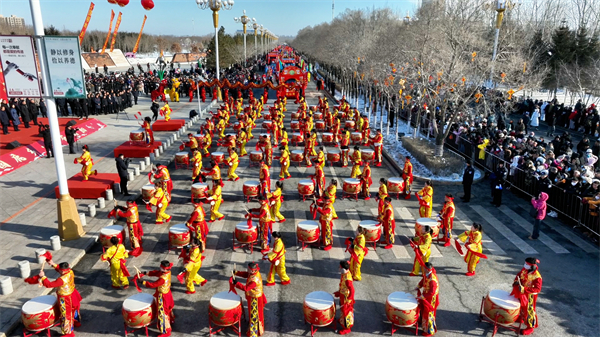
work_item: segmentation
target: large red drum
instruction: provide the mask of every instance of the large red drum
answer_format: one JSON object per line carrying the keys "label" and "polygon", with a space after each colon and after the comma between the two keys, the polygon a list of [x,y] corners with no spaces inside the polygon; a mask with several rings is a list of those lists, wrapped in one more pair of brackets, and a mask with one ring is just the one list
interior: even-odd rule
{"label": "large red drum", "polygon": [[313,181],[308,179],[303,179],[298,182],[298,191],[301,196],[310,196],[314,194],[314,191],[315,187]]}
{"label": "large red drum", "polygon": [[256,222],[252,222],[252,226],[250,229],[246,220],[237,224],[235,228],[235,233],[234,231],[235,238],[238,242],[246,244],[252,243],[256,241],[258,237],[257,224]]}
{"label": "large red drum", "polygon": [[143,142],[145,138],[145,135],[143,130],[137,130],[135,131],[131,131],[130,134],[130,140],[133,142]]}
{"label": "large red drum", "polygon": [[365,229],[365,241],[368,243],[374,243],[378,242],[381,236],[382,232],[382,227],[380,223],[376,221],[370,220],[364,220],[359,222],[359,226]]}
{"label": "large red drum", "polygon": [[416,220],[415,227],[415,231],[417,235],[422,235],[424,232],[423,228],[425,227],[423,226],[429,226],[430,228],[433,232],[432,236],[433,238],[438,237],[439,233],[439,228],[438,223],[436,220],[429,218],[420,218]]}
{"label": "large red drum", "polygon": [[264,120],[271,120],[271,117],[270,112],[265,111],[265,112],[262,113],[262,116]]}
{"label": "large red drum", "polygon": [[189,156],[188,152],[177,152],[175,155],[175,163],[178,164],[186,165],[189,164]]}
{"label": "large red drum", "polygon": [[346,120],[345,123],[345,127],[347,127],[349,129],[354,129],[355,123],[353,120]]}
{"label": "large red drum", "polygon": [[386,311],[386,315],[389,321],[396,326],[401,327],[410,327],[417,324],[418,316],[417,310],[418,304],[417,300],[414,295],[403,292],[392,292],[387,298],[385,306]]}
{"label": "large red drum", "polygon": [[99,239],[98,239],[104,248],[107,248],[111,246],[110,241],[111,237],[116,237],[119,239],[119,243],[123,243],[124,239],[126,236],[125,231],[123,226],[117,225],[113,225],[102,228],[100,231]]}
{"label": "large red drum", "polygon": [[263,158],[263,152],[261,151],[251,151],[250,154],[250,161],[255,162],[255,163],[260,162]]}
{"label": "large red drum", "polygon": [[361,152],[361,157],[363,161],[373,161],[374,159],[374,150],[370,149],[363,149]]}
{"label": "large red drum", "polygon": [[170,247],[175,247],[180,248],[190,243],[190,233],[188,227],[184,224],[177,224],[169,228],[169,243]]}
{"label": "large red drum", "polygon": [[240,123],[239,122],[235,122],[233,125],[233,129],[237,131],[239,131],[240,127]]}
{"label": "large red drum", "polygon": [[240,296],[231,292],[223,291],[225,292],[220,292],[212,296],[209,303],[209,320],[211,324],[224,327],[231,326],[238,323],[242,315],[242,304]]}
{"label": "large red drum", "polygon": [[132,329],[137,329],[149,326],[155,317],[155,313],[153,310],[153,305],[154,297],[148,293],[138,293],[129,297],[123,302],[122,309],[122,315],[126,326]]}
{"label": "large red drum", "polygon": [[322,141],[325,143],[333,143],[334,141],[334,135],[335,134],[326,132],[322,134]]}
{"label": "large red drum", "polygon": [[249,181],[244,182],[243,189],[243,194],[248,198],[253,198],[258,196],[260,183],[257,181],[253,180],[249,180]]}
{"label": "large red drum", "polygon": [[298,143],[303,142],[303,135],[300,133],[292,133],[292,142],[294,143]]}
{"label": "large red drum", "polygon": [[199,145],[204,142],[205,136],[202,134],[195,134],[194,137],[197,141]]}
{"label": "large red drum", "polygon": [[511,325],[516,322],[519,316],[520,308],[520,301],[504,290],[490,290],[484,301],[483,310],[484,314],[494,322],[497,318],[497,323],[503,325]]}
{"label": "large red drum", "polygon": [[327,326],[333,322],[335,318],[335,304],[333,296],[329,293],[324,291],[315,291],[306,295],[304,301],[303,310],[305,321],[314,326],[319,327]]}
{"label": "large red drum", "polygon": [[224,153],[222,152],[212,152],[211,155],[212,160],[218,165],[219,164],[223,162],[224,162]]}
{"label": "large red drum", "polygon": [[324,130],[325,128],[325,122],[321,120],[317,121],[316,120],[315,126],[317,130]]}
{"label": "large red drum", "polygon": [[23,323],[26,330],[30,332],[38,332],[49,328],[53,326],[57,323],[60,317],[60,312],[57,298],[53,295],[46,295],[42,296],[36,297],[28,301],[22,306],[21,317]]}
{"label": "large red drum", "polygon": [[291,150],[290,157],[292,162],[302,162],[304,159],[304,155],[302,150],[293,150],[292,152]]}
{"label": "large red drum", "polygon": [[292,112],[291,115],[291,119],[294,120],[298,120],[298,119],[300,115],[300,113],[296,112]]}
{"label": "large red drum", "polygon": [[314,120],[318,121],[319,120],[323,120],[323,114],[318,112],[316,113],[314,113],[313,118],[314,116]]}
{"label": "large red drum", "polygon": [[402,178],[396,177],[392,177],[387,180],[387,187],[388,193],[403,193],[404,189],[404,181]]}
{"label": "large red drum", "polygon": [[208,187],[209,186],[205,183],[194,183],[196,184],[192,184],[191,189],[192,198],[195,199],[203,199],[207,197]]}
{"label": "large red drum", "polygon": [[299,121],[296,120],[292,120],[290,124],[291,130],[299,130],[300,126]]}
{"label": "large red drum", "polygon": [[359,193],[361,189],[361,182],[359,179],[353,178],[345,178],[343,184],[343,191],[347,194],[355,195]]}
{"label": "large red drum", "polygon": [[351,136],[351,140],[354,142],[361,142],[362,140],[362,133],[358,132],[352,132],[350,136]]}
{"label": "large red drum", "polygon": [[264,120],[262,124],[262,127],[267,130],[270,130],[272,126],[272,121],[268,120]]}
{"label": "large red drum", "polygon": [[339,162],[341,158],[341,151],[337,149],[332,149],[327,152],[327,160],[333,163],[334,162]]}
{"label": "large red drum", "polygon": [[313,243],[318,241],[320,237],[320,232],[318,223],[316,221],[306,220],[298,223],[296,230],[298,241],[305,243]]}
{"label": "large red drum", "polygon": [[146,201],[148,201],[154,196],[155,192],[155,185],[153,184],[147,184],[142,187],[142,199]]}

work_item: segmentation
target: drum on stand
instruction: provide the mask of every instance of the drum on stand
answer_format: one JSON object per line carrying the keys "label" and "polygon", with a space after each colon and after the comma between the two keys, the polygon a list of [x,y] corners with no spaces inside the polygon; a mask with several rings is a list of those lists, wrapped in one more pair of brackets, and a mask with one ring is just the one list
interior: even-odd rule
{"label": "drum on stand", "polygon": [[126,236],[124,227],[120,225],[112,225],[102,228],[100,231],[99,240],[103,248],[109,248],[111,245],[110,241],[112,237],[116,237],[119,239],[119,243],[122,244]]}
{"label": "drum on stand", "polygon": [[290,154],[290,158],[291,162],[294,162],[300,164],[304,159],[304,154],[302,150],[292,150]]}
{"label": "drum on stand", "polygon": [[169,228],[169,248],[181,248],[186,245],[190,243],[190,235],[189,228],[184,224],[176,224]]}
{"label": "drum on stand", "polygon": [[436,220],[429,218],[419,218],[416,220],[415,227],[415,231],[417,235],[422,235],[424,232],[424,226],[429,226],[433,232],[432,237],[433,238],[435,238],[439,236],[439,228],[438,223]]}
{"label": "drum on stand", "polygon": [[368,220],[364,220],[359,222],[359,226],[365,229],[365,241],[366,245],[371,244],[374,249],[376,249],[376,245],[379,241],[381,237],[382,233],[382,225],[378,221]]}
{"label": "drum on stand", "polygon": [[125,335],[136,330],[144,328],[147,334],[147,328],[152,322],[156,316],[153,303],[155,298],[151,294],[145,293],[138,293],[129,297],[123,302],[122,309],[122,315],[124,320],[125,330]]}
{"label": "drum on stand", "polygon": [[209,337],[223,330],[228,327],[231,327],[236,334],[240,335],[241,323],[241,319],[243,312],[242,300],[240,296],[234,293],[223,291],[225,292],[220,292],[212,296],[209,302]]}
{"label": "drum on stand", "polygon": [[326,132],[322,134],[322,139],[323,143],[327,144],[331,144],[335,143],[334,138],[334,134],[329,132]]}
{"label": "drum on stand", "polygon": [[360,132],[352,132],[350,136],[353,144],[360,144],[362,141],[362,133]]}
{"label": "drum on stand", "polygon": [[399,195],[404,192],[404,181],[402,178],[398,177],[392,177],[387,180],[387,190],[389,194],[396,194],[397,199],[399,199]]}
{"label": "drum on stand", "polygon": [[350,130],[353,130],[355,126],[355,122],[352,120],[346,120],[344,125]]}
{"label": "drum on stand", "polygon": [[311,337],[316,332],[319,327],[324,327],[330,325],[335,319],[336,308],[333,296],[329,293],[324,291],[315,291],[306,295],[304,301],[303,308],[304,320],[311,325]]}
{"label": "drum on stand", "polygon": [[154,195],[156,190],[154,184],[147,184],[142,187],[142,199],[149,202]]}
{"label": "drum on stand", "polygon": [[358,194],[360,193],[361,189],[361,182],[359,179],[353,178],[345,178],[343,184],[343,188],[342,199],[347,198],[354,198],[358,201]]}
{"label": "drum on stand", "polygon": [[338,149],[332,149],[327,152],[327,159],[330,163],[331,166],[333,166],[333,163],[340,162],[341,158],[341,151]]}
{"label": "drum on stand", "polygon": [[270,131],[272,127],[272,121],[268,120],[264,120],[262,123],[262,128],[268,131]]}
{"label": "drum on stand", "polygon": [[299,121],[295,120],[293,120],[292,122],[291,120],[290,126],[291,130],[299,130],[300,126]]}
{"label": "drum on stand", "polygon": [[211,159],[218,165],[220,165],[224,163],[224,153],[222,152],[218,152],[212,152],[211,155]]}
{"label": "drum on stand", "polygon": [[298,190],[299,194],[303,201],[308,197],[310,197],[314,195],[315,187],[315,185],[313,181],[308,179],[303,179],[298,182]]}
{"label": "drum on stand", "polygon": [[194,137],[197,141],[200,147],[200,144],[204,142],[205,136],[202,134],[195,134]]}
{"label": "drum on stand", "polygon": [[323,114],[318,112],[314,113],[314,120],[318,121],[319,120],[323,120]]}
{"label": "drum on stand", "polygon": [[245,182],[244,181],[243,189],[243,193],[246,198],[247,202],[249,202],[253,198],[257,198],[259,193],[260,187],[260,181],[250,180]]}
{"label": "drum on stand", "polygon": [[305,220],[298,223],[296,228],[297,240],[301,243],[302,251],[310,244],[318,242],[320,238],[320,234],[319,225],[316,221],[309,220]]}
{"label": "drum on stand", "polygon": [[196,198],[197,199],[204,199],[208,196],[207,195],[209,189],[207,184],[205,183],[193,183],[191,187],[191,193],[192,203],[195,203]]}
{"label": "drum on stand", "polygon": [[188,152],[177,152],[175,155],[175,161],[174,159],[175,167],[176,169],[181,168],[188,168],[189,166],[189,156]]}
{"label": "drum on stand", "polygon": [[298,120],[300,115],[298,112],[292,112],[291,115],[291,120],[294,121]]}
{"label": "drum on stand", "polygon": [[482,301],[483,314],[491,321],[503,326],[510,326],[518,320],[520,311],[520,304],[519,300],[506,291],[496,289],[494,290],[490,290],[487,295]]}
{"label": "drum on stand", "polygon": [[292,144],[296,146],[304,141],[303,135],[302,134],[298,132],[294,132],[293,134],[292,132],[292,141],[291,139]]}
{"label": "drum on stand", "polygon": [[250,152],[250,167],[253,166],[259,166],[260,163],[263,159],[263,153],[264,152],[255,150]]}
{"label": "drum on stand", "polygon": [[373,162],[375,156],[374,155],[374,150],[370,149],[363,149],[361,152],[361,159],[364,161]]}
{"label": "drum on stand", "polygon": [[130,134],[129,138],[131,142],[135,145],[145,145],[145,133],[143,129],[139,129],[135,131],[131,131]]}
{"label": "drum on stand", "polygon": [[402,292],[392,292],[387,298],[385,306],[387,319],[392,323],[392,336],[396,330],[395,327],[405,327],[403,328],[415,327],[416,331],[415,333],[418,333],[418,320],[419,316],[417,300],[413,294]]}
{"label": "drum on stand", "polygon": [[236,248],[249,247],[250,249],[250,253],[253,254],[253,245],[257,242],[258,238],[258,222],[252,221],[250,228],[247,221],[243,221],[238,223],[235,228],[233,238],[233,252]]}
{"label": "drum on stand", "polygon": [[315,124],[315,128],[320,131],[325,130],[325,122],[322,120],[317,120]]}
{"label": "drum on stand", "polygon": [[53,295],[45,295],[36,297],[24,303],[21,312],[21,317],[25,330],[34,333],[47,330],[48,336],[50,336],[50,328],[60,323],[60,311],[57,299],[57,297]]}

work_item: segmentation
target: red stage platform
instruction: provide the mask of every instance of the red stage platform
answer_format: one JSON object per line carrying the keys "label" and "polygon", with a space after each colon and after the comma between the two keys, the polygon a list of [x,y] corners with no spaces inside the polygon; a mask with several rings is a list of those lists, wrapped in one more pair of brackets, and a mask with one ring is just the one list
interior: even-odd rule
{"label": "red stage platform", "polygon": [[125,158],[144,158],[149,156],[154,150],[161,146],[162,142],[156,141],[151,145],[146,145],[140,146],[135,143],[128,141],[122,144],[114,149],[114,157],[116,158],[119,154],[123,154]]}
{"label": "red stage platform", "polygon": [[167,122],[163,120],[159,120],[153,123],[152,126],[152,130],[156,132],[159,131],[176,131],[180,129],[181,127],[185,125],[185,120],[177,119],[171,119],[171,120]]}
{"label": "red stage platform", "polygon": [[[78,173],[67,180],[70,196],[76,199],[96,199],[100,197],[106,197],[105,191],[108,189],[112,189],[115,182],[119,184],[120,180],[119,174],[113,173],[100,173],[97,175],[91,175],[88,181],[84,181],[81,173]],[[55,186],[55,194],[58,199],[59,197],[59,187]]]}

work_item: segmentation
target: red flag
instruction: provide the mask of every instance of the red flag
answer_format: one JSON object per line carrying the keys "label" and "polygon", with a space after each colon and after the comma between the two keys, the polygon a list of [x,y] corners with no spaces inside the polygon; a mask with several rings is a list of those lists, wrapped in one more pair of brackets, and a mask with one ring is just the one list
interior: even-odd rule
{"label": "red flag", "polygon": [[29,284],[38,284],[40,280],[40,276],[39,275],[35,275],[30,277],[24,279],[24,283],[25,282]]}
{"label": "red flag", "polygon": [[464,256],[464,251],[463,253],[462,247],[458,240],[456,238],[455,240],[455,247],[458,253],[462,256]]}
{"label": "red flag", "polygon": [[136,275],[133,277],[133,281],[134,285],[136,288],[138,292],[142,292],[142,290],[139,286],[137,282],[139,279],[138,275]]}
{"label": "red flag", "polygon": [[46,258],[46,262],[48,262],[53,259],[51,258],[53,257],[51,253],[52,252],[47,251],[47,252],[41,255],[41,257],[45,257]]}
{"label": "red flag", "polygon": [[126,260],[125,259],[121,259],[120,262],[121,269],[124,276],[127,277],[131,276],[125,264]]}

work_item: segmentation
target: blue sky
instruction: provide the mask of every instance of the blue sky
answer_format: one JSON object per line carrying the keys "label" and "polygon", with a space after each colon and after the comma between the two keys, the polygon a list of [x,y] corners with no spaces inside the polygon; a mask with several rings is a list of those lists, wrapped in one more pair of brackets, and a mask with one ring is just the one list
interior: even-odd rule
{"label": "blue sky", "polygon": [[[148,16],[144,31],[153,34],[178,35],[204,35],[213,31],[211,10],[198,10],[194,0],[154,0],[155,6],[153,10],[147,11],[143,9],[139,0],[133,0],[124,8],[110,4],[105,0],[95,0],[95,7],[88,29],[108,30],[111,8],[117,15],[120,10],[123,14],[120,31],[139,31],[144,15]],[[294,35],[302,28],[331,20],[332,0],[236,0],[233,9],[220,12],[219,26],[224,26],[228,33],[241,28],[241,24],[234,23],[233,18],[242,15],[244,8],[249,17],[253,17],[276,35]],[[45,27],[53,25],[60,29],[81,30],[90,2],[86,0],[40,0]],[[347,8],[354,9],[378,7],[389,7],[403,14],[408,10],[414,11],[418,0],[375,0],[369,1],[347,0],[335,0],[335,15],[339,14]],[[28,0],[0,0],[0,14],[6,16],[14,15],[25,18],[26,24],[32,24]]]}

